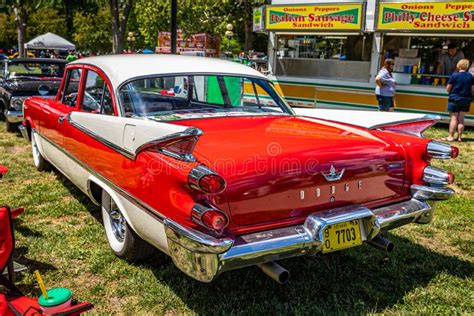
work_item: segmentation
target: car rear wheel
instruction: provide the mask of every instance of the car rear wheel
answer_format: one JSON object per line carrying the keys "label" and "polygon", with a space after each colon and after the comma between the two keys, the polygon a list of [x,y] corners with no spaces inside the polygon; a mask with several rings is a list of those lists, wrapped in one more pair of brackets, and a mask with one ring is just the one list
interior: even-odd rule
{"label": "car rear wheel", "polygon": [[41,172],[46,171],[50,171],[51,169],[51,165],[42,155],[39,149],[37,142],[38,135],[32,131],[31,135],[32,153],[34,164],[37,170]]}
{"label": "car rear wheel", "polygon": [[105,190],[102,190],[101,201],[102,214],[103,222],[107,239],[110,246],[115,255],[128,261],[140,261],[145,259],[152,255],[155,249],[139,237],[128,224],[125,218],[115,202]]}

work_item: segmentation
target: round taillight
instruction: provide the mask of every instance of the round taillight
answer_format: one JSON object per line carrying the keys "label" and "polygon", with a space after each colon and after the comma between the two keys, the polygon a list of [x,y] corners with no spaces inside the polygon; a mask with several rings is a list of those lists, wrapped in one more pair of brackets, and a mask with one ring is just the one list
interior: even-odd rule
{"label": "round taillight", "polygon": [[207,226],[207,227],[217,231],[220,231],[225,228],[228,224],[228,220],[226,216],[222,213],[214,210],[209,210],[204,213],[201,218],[202,223]]}
{"label": "round taillight", "polygon": [[200,178],[199,183],[199,188],[206,193],[213,194],[221,193],[221,192],[225,190],[226,186],[226,182],[223,178],[216,174],[207,174]]}
{"label": "round taillight", "polygon": [[188,176],[188,183],[191,188],[208,194],[218,194],[222,192],[226,189],[226,181],[219,175],[204,165],[199,165],[193,168],[192,168]]}
{"label": "round taillight", "polygon": [[451,151],[450,155],[452,159],[453,157],[453,159],[457,157],[459,154],[459,150],[456,146],[452,146],[451,144]]}

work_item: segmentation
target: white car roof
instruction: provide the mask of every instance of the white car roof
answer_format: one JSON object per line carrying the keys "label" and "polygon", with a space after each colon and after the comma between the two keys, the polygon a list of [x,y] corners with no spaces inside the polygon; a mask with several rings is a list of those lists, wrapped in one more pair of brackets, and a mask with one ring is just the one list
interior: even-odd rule
{"label": "white car roof", "polygon": [[86,64],[95,66],[103,71],[109,78],[115,90],[121,83],[132,78],[153,75],[200,73],[207,74],[213,73],[255,77],[267,79],[264,75],[252,68],[238,63],[214,58],[199,57],[193,56],[167,55],[153,54],[125,54],[121,55],[108,55],[92,57],[80,59],[69,64]]}

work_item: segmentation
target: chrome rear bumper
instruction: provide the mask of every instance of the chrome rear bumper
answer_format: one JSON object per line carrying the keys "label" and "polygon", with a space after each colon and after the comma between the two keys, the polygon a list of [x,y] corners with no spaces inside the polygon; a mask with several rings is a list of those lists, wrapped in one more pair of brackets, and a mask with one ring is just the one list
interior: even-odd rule
{"label": "chrome rear bumper", "polygon": [[211,282],[219,273],[239,268],[301,255],[321,252],[324,240],[323,235],[324,231],[328,226],[357,219],[361,222],[361,236],[363,241],[369,241],[381,232],[411,223],[425,224],[431,221],[433,217],[433,201],[447,199],[453,195],[454,191],[448,188],[437,188],[415,185],[411,186],[413,199],[407,201],[372,210],[360,205],[351,206],[314,213],[308,216],[304,224],[239,236],[234,239],[226,238],[218,239],[184,227],[168,219],[164,220],[168,242],[169,254],[177,267],[190,276],[202,282]]}

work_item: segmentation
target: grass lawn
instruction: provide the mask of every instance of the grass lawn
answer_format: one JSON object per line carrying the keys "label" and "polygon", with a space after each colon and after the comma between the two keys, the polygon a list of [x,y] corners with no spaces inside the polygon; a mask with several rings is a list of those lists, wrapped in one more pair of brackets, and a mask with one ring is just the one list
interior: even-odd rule
{"label": "grass lawn", "polygon": [[[474,129],[465,134],[466,143],[458,144],[462,152],[457,160],[437,161],[436,164],[455,172],[457,178],[455,188],[459,194],[454,198],[439,204],[434,221],[426,226],[412,225],[391,232],[389,236],[395,244],[395,250],[388,256],[369,246],[365,246],[324,256],[294,258],[280,263],[291,272],[291,281],[285,286],[278,285],[255,267],[224,273],[212,284],[200,283],[184,275],[165,256],[157,255],[143,264],[135,265],[116,258],[109,250],[101,222],[99,209],[64,177],[56,172],[38,173],[33,165],[29,144],[18,134],[6,134],[4,122],[0,122],[0,163],[10,168],[10,172],[0,183],[0,204],[8,204],[14,207],[25,207],[26,211],[15,223],[17,246],[15,260],[29,267],[29,271],[17,276],[19,286],[27,295],[38,296],[40,292],[33,274],[34,269],[40,270],[47,287],[63,286],[71,288],[76,298],[93,302],[95,306],[93,313],[104,314],[180,314],[184,313],[215,314],[332,314],[338,312],[400,314],[411,313],[474,314],[474,196],[473,186],[474,174]],[[431,129],[427,136],[439,139],[446,134],[445,127]]]}

